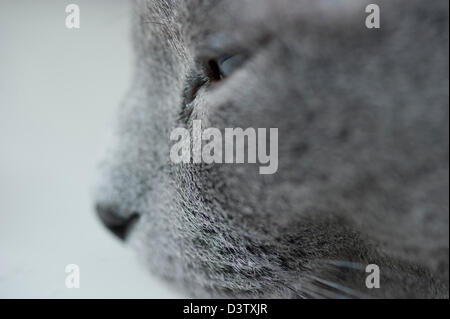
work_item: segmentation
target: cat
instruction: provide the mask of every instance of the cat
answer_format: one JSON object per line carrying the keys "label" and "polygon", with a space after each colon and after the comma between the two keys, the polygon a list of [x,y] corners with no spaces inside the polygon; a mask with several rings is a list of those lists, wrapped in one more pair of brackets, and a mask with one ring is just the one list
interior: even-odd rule
{"label": "cat", "polygon": [[[133,4],[132,34],[135,54],[135,75],[130,89],[119,109],[116,138],[102,165],[103,182],[98,189],[95,206],[102,222],[136,252],[151,272],[192,297],[277,298],[448,298],[449,242],[449,203],[448,0],[377,0],[380,11],[380,28],[368,29],[365,24],[367,1],[359,0],[136,0]],[[177,127],[192,129],[193,120],[201,120],[202,127],[278,128],[278,171],[274,174],[260,175],[255,164],[173,163],[170,159],[170,132]],[[380,288],[368,288],[366,267],[370,264],[379,266]]]}

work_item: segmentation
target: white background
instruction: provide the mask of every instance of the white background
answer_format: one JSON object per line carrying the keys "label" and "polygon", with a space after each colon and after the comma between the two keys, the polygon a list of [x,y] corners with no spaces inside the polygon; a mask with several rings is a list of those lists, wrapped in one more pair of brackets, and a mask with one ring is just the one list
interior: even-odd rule
{"label": "white background", "polygon": [[[132,59],[129,22],[131,17],[129,3],[124,0],[72,0],[81,8],[81,28],[69,30],[65,26],[65,6],[71,2],[58,0],[48,1],[0,0],[0,298],[156,298],[181,297],[151,276],[137,263],[134,254],[111,236],[100,224],[94,215],[91,192],[97,165],[113,122],[116,109],[130,82]],[[81,289],[66,289],[64,266],[72,263],[79,265],[81,270]]]}

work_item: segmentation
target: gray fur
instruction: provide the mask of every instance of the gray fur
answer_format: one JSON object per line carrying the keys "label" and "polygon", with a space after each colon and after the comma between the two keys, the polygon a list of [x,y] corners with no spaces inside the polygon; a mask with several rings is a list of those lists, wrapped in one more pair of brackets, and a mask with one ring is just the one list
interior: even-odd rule
{"label": "gray fur", "polygon": [[[381,30],[367,30],[364,25],[366,1],[286,0],[188,0],[184,1],[136,0],[133,31],[136,60],[135,80],[121,108],[117,142],[105,164],[105,180],[98,196],[98,203],[110,207],[125,217],[137,211],[141,217],[127,240],[153,272],[195,297],[289,297],[300,298],[333,297],[448,297],[449,243],[449,207],[448,0],[378,0],[381,11]],[[258,175],[258,166],[248,164],[176,165],[169,162],[170,132],[175,126],[189,126],[193,119],[201,119],[204,127],[279,127],[279,169],[275,175]],[[192,115],[184,122],[178,117],[183,104],[183,91],[192,72],[199,72],[198,61],[223,53],[217,43],[251,53],[247,62],[227,79],[202,87],[195,100]],[[381,288],[369,290],[364,285],[367,263],[377,263],[381,270]]]}

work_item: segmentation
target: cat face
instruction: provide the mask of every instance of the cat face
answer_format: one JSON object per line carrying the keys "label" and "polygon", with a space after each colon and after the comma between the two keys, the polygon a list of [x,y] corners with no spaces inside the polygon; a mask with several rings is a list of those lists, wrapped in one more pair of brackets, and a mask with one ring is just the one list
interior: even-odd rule
{"label": "cat face", "polygon": [[[293,297],[297,298],[378,296],[387,297],[448,297],[448,29],[448,1],[379,1],[381,12],[381,29],[367,29],[364,25],[366,1],[246,0],[184,1],[142,0],[134,4],[133,31],[135,54],[135,75],[131,88],[120,108],[117,140],[103,164],[104,180],[99,190],[96,207],[103,223],[135,250],[151,271],[196,297]],[[174,128],[183,127],[192,132],[193,120],[200,120],[204,128],[278,128],[278,168],[275,174],[260,174],[257,165],[249,163],[237,164],[204,163],[176,164],[170,160],[170,135]],[[383,285],[381,289],[368,289],[365,284],[365,266],[374,263],[379,266]]]}

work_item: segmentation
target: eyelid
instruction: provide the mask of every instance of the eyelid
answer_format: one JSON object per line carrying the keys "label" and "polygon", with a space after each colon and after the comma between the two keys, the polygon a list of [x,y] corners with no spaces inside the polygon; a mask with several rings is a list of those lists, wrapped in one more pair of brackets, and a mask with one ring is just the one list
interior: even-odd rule
{"label": "eyelid", "polygon": [[204,77],[199,75],[197,76],[193,76],[188,78],[187,81],[186,87],[185,87],[183,96],[184,100],[184,104],[185,108],[187,106],[194,101],[198,92],[202,86],[208,82],[208,80]]}
{"label": "eyelid", "polygon": [[211,35],[206,41],[203,46],[201,51],[205,54],[211,57],[215,57],[219,56],[225,52],[233,52],[236,48],[236,43],[239,43],[234,38],[223,33],[216,33],[218,34]]}
{"label": "eyelid", "polygon": [[235,54],[231,54],[225,55],[219,58],[218,62],[218,66],[221,74],[224,78],[228,76],[237,69],[241,67],[245,62],[247,58],[245,54],[237,53]]}
{"label": "eyelid", "polygon": [[237,54],[227,54],[222,56],[218,59],[218,63],[222,63],[229,59],[230,58],[236,55]]}
{"label": "eyelid", "polygon": [[224,56],[231,57],[234,53],[247,52],[248,48],[235,36],[230,36],[223,33],[217,33],[209,36],[205,41],[198,44],[197,51],[197,59],[204,61],[214,60],[218,63],[218,59]]}
{"label": "eyelid", "polygon": [[274,37],[271,33],[264,32],[252,38],[244,37],[241,33],[235,32],[231,33],[221,32],[216,32],[211,34],[204,39],[201,39],[196,45],[196,50],[195,54],[198,60],[208,60],[215,59],[229,53],[245,53],[247,58],[264,47],[274,39]]}
{"label": "eyelid", "polygon": [[182,106],[181,110],[179,114],[179,119],[184,122],[187,122],[191,116],[193,110],[194,102],[198,92],[209,80],[204,76],[193,70],[190,75],[186,78],[186,82],[185,87],[183,91],[182,97],[183,101],[182,102]]}

